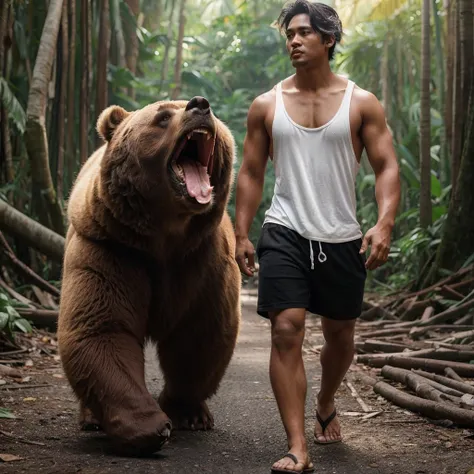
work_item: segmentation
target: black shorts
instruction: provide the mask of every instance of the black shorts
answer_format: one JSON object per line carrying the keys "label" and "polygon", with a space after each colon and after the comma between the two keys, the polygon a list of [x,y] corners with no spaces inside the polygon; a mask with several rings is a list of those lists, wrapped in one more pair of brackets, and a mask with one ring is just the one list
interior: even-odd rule
{"label": "black shorts", "polygon": [[367,273],[365,265],[365,255],[359,253],[362,242],[360,238],[352,241],[341,243],[327,243],[307,240],[293,230],[277,224],[268,223],[263,226],[256,250],[259,264],[258,282],[258,297],[257,314],[269,318],[268,313],[290,308],[305,308],[311,313],[337,320],[350,320],[360,316]]}

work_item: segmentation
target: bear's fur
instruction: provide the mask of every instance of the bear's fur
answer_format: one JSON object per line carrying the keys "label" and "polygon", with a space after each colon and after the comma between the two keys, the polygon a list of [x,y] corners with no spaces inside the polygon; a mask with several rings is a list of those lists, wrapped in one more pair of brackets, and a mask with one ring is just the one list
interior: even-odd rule
{"label": "bear's fur", "polygon": [[[168,101],[158,102],[131,113],[115,105],[103,110],[96,127],[106,143],[87,160],[76,179],[68,205],[69,228],[66,239],[58,329],[59,351],[66,376],[80,402],[82,429],[97,425],[104,430],[122,452],[144,454],[158,450],[169,437],[172,428],[211,429],[214,423],[205,401],[216,392],[234,351],[240,322],[240,272],[234,258],[234,232],[226,208],[232,183],[235,146],[230,130],[214,116],[206,99],[197,97],[189,101]],[[147,339],[155,342],[165,383],[157,402],[147,390],[144,377],[144,346]],[[197,186],[196,170],[192,182],[189,169],[198,158],[201,163],[201,173],[209,173]],[[183,173],[176,166],[176,158],[184,170],[190,192],[183,181]]]}

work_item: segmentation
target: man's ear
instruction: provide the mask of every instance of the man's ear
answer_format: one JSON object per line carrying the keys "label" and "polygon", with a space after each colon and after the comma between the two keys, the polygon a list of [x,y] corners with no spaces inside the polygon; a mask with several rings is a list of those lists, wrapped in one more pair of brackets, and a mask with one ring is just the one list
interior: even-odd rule
{"label": "man's ear", "polygon": [[111,140],[114,134],[116,129],[124,119],[130,115],[130,112],[128,112],[120,106],[113,105],[103,110],[99,117],[97,121],[97,130],[100,136],[107,142]]}

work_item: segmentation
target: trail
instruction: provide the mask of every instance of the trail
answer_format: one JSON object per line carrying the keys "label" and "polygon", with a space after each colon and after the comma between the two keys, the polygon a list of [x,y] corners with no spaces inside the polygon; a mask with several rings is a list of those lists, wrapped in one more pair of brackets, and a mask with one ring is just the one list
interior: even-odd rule
{"label": "trail", "polygon": [[[286,452],[284,433],[268,377],[268,363],[270,343],[268,322],[255,313],[255,299],[245,295],[243,302],[243,323],[235,354],[218,393],[209,403],[217,425],[211,432],[174,432],[171,441],[159,454],[147,459],[117,457],[105,453],[106,441],[102,434],[79,432],[77,426],[77,406],[64,378],[58,378],[61,374],[59,362],[43,357],[35,362],[31,383],[50,383],[50,387],[16,391],[0,390],[1,405],[13,410],[20,420],[0,420],[0,430],[46,446],[28,445],[0,434],[0,453],[14,454],[23,458],[19,461],[0,463],[0,472],[19,473],[97,474],[102,473],[202,473],[269,474],[271,465]],[[362,422],[361,407],[344,383],[336,399],[345,440],[344,445],[318,446],[310,441],[315,418],[313,401],[319,385],[318,345],[323,341],[317,317],[308,318],[308,328],[305,345],[305,363],[308,376],[308,392],[306,425],[311,457],[316,467],[316,474],[443,474],[464,474],[474,466],[473,443],[461,429],[449,429],[431,424],[422,418],[379,400],[370,388],[353,382],[361,398],[374,411],[383,411],[377,416]],[[147,347],[147,385],[152,393],[158,394],[163,381],[151,347]],[[352,366],[348,377],[355,375],[360,368]]]}

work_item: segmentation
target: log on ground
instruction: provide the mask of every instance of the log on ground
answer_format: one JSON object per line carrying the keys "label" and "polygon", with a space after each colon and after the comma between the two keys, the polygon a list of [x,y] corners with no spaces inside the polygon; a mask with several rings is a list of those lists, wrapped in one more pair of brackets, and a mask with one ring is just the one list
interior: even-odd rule
{"label": "log on ground", "polygon": [[444,403],[440,403],[418,397],[404,392],[393,387],[389,384],[380,380],[373,387],[374,392],[382,396],[399,407],[404,408],[434,420],[449,420],[462,427],[470,428],[474,428],[474,411],[455,407]]}
{"label": "log on ground", "polygon": [[474,386],[468,384],[462,381],[462,382],[455,380],[446,377],[421,370],[413,370],[413,373],[424,377],[437,382],[446,386],[452,388],[461,392],[474,395]]}
{"label": "log on ground", "polygon": [[444,374],[445,367],[450,367],[457,372],[460,376],[467,377],[474,377],[474,364],[465,363],[440,360],[436,360],[424,358],[404,357],[398,355],[396,356],[390,356],[385,359],[385,364],[381,365],[380,364],[381,359],[368,360],[368,365],[375,367],[380,367],[384,365],[391,365],[397,367],[408,369],[422,369],[440,374]]}

